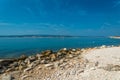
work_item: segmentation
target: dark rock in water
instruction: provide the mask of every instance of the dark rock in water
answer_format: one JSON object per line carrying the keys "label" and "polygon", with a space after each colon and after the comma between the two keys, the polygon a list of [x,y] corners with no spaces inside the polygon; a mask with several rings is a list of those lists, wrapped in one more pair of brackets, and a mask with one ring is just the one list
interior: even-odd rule
{"label": "dark rock in water", "polygon": [[12,76],[7,74],[8,75],[5,74],[3,75],[2,76],[2,80],[12,80]]}

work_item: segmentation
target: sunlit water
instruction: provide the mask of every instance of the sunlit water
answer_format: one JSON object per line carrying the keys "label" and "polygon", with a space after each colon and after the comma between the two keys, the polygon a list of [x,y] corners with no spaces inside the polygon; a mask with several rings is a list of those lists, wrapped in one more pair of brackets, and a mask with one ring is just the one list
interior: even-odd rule
{"label": "sunlit water", "polygon": [[60,49],[63,48],[82,48],[95,47],[105,45],[113,45],[117,46],[120,45],[120,39],[113,39],[105,37],[81,37],[77,38],[0,38],[0,58],[6,58],[17,57],[23,54],[28,55],[35,54],[43,50],[49,50],[47,49],[53,50],[55,51]]}

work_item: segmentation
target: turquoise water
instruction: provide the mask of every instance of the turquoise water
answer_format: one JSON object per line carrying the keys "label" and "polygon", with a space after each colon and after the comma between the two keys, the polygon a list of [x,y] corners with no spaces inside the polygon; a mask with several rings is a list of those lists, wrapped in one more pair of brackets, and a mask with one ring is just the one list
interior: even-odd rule
{"label": "turquoise water", "polygon": [[62,48],[82,48],[95,47],[105,45],[113,45],[117,46],[120,45],[120,39],[113,39],[105,37],[81,37],[77,38],[0,38],[0,58],[6,58],[17,57],[23,54],[27,55],[36,54],[37,52],[41,52],[40,51],[49,49],[54,50],[58,50]]}

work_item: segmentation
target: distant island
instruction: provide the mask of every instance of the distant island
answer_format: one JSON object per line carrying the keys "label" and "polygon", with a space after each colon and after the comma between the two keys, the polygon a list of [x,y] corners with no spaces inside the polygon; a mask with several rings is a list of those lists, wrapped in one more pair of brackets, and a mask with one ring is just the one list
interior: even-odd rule
{"label": "distant island", "polygon": [[119,39],[120,39],[120,36],[110,36],[110,38]]}
{"label": "distant island", "polygon": [[80,37],[78,36],[65,35],[1,35],[0,38],[52,38],[56,37],[54,38],[61,37],[59,38],[68,37]]}

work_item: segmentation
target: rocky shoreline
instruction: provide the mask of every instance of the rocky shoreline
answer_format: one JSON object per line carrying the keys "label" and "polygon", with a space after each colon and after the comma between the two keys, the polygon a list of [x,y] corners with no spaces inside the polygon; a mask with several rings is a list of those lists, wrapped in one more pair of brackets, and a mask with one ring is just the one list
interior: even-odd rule
{"label": "rocky shoreline", "polygon": [[[54,52],[51,50],[47,50],[35,55],[29,56],[27,56],[23,55],[16,59],[1,59],[0,62],[0,74],[5,73],[12,71],[25,70],[33,68],[38,65],[41,64],[48,64],[53,62],[58,61],[64,58],[67,59],[69,59],[79,55],[80,54],[86,50],[82,49],[84,50],[78,49],[70,49],[68,50],[65,48],[58,51],[59,52]],[[45,65],[48,66],[50,65]]]}
{"label": "rocky shoreline", "polygon": [[[104,46],[92,48],[82,49],[67,49],[65,48],[60,50],[56,52],[55,52],[51,50],[47,50],[42,52],[35,55],[27,56],[23,55],[18,58],[14,59],[4,59],[0,60],[0,80],[2,79],[3,80],[14,80],[14,79],[11,78],[14,77],[15,79],[16,80],[19,80],[17,79],[15,78],[19,78],[18,74],[20,75],[22,73],[26,73],[28,74],[33,72],[30,72],[36,68],[40,70],[40,71],[44,71],[43,72],[47,70],[47,71],[51,70],[55,71],[54,70],[59,68],[60,69],[66,69],[72,65],[74,64],[73,62],[71,65],[69,64],[70,60],[72,63],[74,58],[76,58],[81,64],[81,65],[85,66],[84,64],[89,61],[85,60],[84,60],[82,55],[87,52],[91,50],[105,48],[112,47],[114,46],[108,46],[102,45]],[[23,75],[21,79],[18,79],[21,80],[28,80],[24,78],[28,77],[29,76]],[[7,74],[12,74],[14,73],[18,75],[12,75],[14,76],[11,76]],[[95,65],[99,64],[97,63],[93,64]],[[4,78],[9,78],[7,79]],[[40,80],[42,80],[41,78]],[[46,80],[45,78],[44,80]],[[81,68],[82,70],[82,67]]]}

